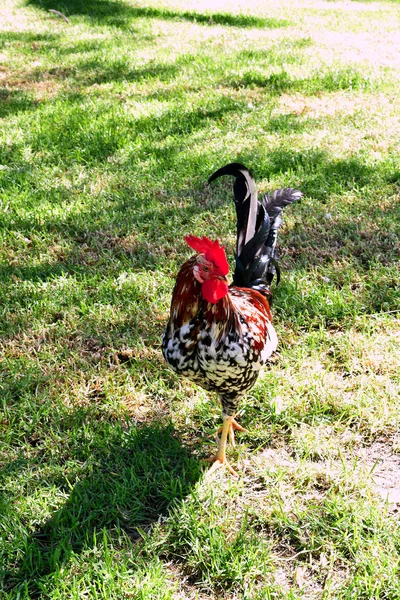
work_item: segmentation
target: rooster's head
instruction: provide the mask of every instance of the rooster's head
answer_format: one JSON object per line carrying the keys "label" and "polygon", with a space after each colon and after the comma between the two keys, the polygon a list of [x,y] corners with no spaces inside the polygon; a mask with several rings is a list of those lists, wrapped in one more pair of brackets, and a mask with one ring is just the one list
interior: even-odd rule
{"label": "rooster's head", "polygon": [[201,290],[203,298],[208,302],[215,304],[228,294],[228,285],[226,277],[229,271],[229,266],[226,257],[224,249],[217,240],[213,242],[206,237],[198,237],[191,235],[185,237],[186,243],[198,253],[196,259],[193,270],[193,274],[196,280],[202,285]]}

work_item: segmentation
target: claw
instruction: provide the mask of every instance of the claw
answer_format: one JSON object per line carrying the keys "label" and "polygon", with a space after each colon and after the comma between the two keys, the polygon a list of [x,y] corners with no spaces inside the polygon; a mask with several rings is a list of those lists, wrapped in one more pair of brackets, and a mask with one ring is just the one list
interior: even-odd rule
{"label": "claw", "polygon": [[222,467],[226,467],[233,477],[238,478],[238,474],[228,462],[220,459],[215,455],[215,456],[205,459],[207,462],[211,462],[213,463],[209,470],[207,472],[207,477],[211,476],[216,470]]}

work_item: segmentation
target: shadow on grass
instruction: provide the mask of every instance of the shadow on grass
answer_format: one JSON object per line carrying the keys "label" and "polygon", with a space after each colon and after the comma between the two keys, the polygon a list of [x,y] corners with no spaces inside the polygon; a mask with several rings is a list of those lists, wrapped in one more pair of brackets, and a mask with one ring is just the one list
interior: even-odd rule
{"label": "shadow on grass", "polygon": [[260,88],[267,92],[272,96],[279,96],[285,93],[298,92],[310,95],[314,95],[324,92],[332,92],[344,90],[364,90],[373,89],[375,84],[370,78],[366,77],[353,68],[345,68],[337,70],[331,70],[325,73],[317,73],[308,78],[300,78],[294,79],[284,70],[270,75],[266,75],[257,70],[249,69],[238,76],[230,76],[227,83],[235,89],[246,88]]}
{"label": "shadow on grass", "polygon": [[16,114],[22,111],[32,110],[36,108],[38,103],[32,96],[31,94],[27,93],[23,90],[9,90],[4,88],[0,88],[0,119],[5,118],[11,115]]}
{"label": "shadow on grass", "polygon": [[20,42],[23,44],[29,44],[41,42],[53,42],[58,43],[60,35],[57,34],[43,33],[34,32],[18,31],[11,31],[7,30],[5,31],[1,31],[0,36],[0,48],[3,49],[8,43],[13,42]]}
{"label": "shadow on grass", "polygon": [[[108,108],[101,105],[94,110],[90,107],[82,107],[81,96],[73,94],[70,99],[70,103],[66,111],[63,104],[53,104],[53,110],[47,113],[42,126],[36,134],[31,136],[30,143],[33,152],[45,153],[66,165],[70,162],[93,163],[100,163],[125,146],[129,139],[136,139],[141,142],[135,151],[134,161],[140,156],[160,158],[161,165],[172,166],[174,162],[174,155],[181,150],[182,137],[205,128],[212,122],[218,122],[226,116],[245,110],[246,103],[222,96],[216,98],[208,105],[195,108],[191,110],[180,110],[179,107],[164,111],[160,114],[136,118],[120,110],[110,112]],[[0,162],[11,165],[16,162],[23,162],[23,149],[25,141],[19,143],[0,146]],[[82,127],[83,115],[87,122],[87,127]],[[74,131],[74,135],[65,135],[69,131]],[[87,117],[90,109],[91,115]],[[161,142],[163,147],[158,147]]]}
{"label": "shadow on grass", "polygon": [[[310,149],[301,151],[284,149],[280,148],[269,152],[264,152],[262,148],[256,147],[242,153],[241,158],[245,164],[255,164],[259,177],[269,179],[277,175],[286,175],[287,185],[293,185],[293,181],[300,181],[299,185],[304,194],[319,201],[325,202],[327,198],[335,194],[343,194],[349,191],[358,191],[374,186],[383,186],[400,182],[400,172],[395,162],[388,161],[380,164],[368,164],[359,156],[355,155],[342,159],[332,159],[330,154],[327,150]],[[284,131],[292,127],[296,130],[296,123],[292,125],[293,115],[283,115],[271,119],[272,129]],[[379,212],[379,206],[370,207]]]}
{"label": "shadow on grass", "polygon": [[[79,411],[71,415],[71,422],[63,424],[66,429],[65,445],[70,447],[68,461],[79,461],[81,470],[73,487],[65,478],[62,486],[57,479],[57,487],[69,496],[64,504],[51,518],[38,525],[32,535],[24,541],[24,552],[19,564],[3,573],[3,589],[8,591],[28,588],[30,598],[39,598],[44,591],[45,583],[51,575],[68,566],[68,561],[72,556],[91,549],[95,544],[98,535],[101,540],[106,529],[111,537],[118,537],[122,531],[131,540],[133,551],[140,536],[138,529],[147,529],[162,516],[166,514],[173,503],[186,497],[201,475],[200,464],[177,439],[171,426],[151,425],[125,428],[118,424],[102,423],[90,424],[93,418],[89,412]],[[44,487],[51,485],[51,465],[54,461],[54,455],[49,464],[49,472],[43,483]],[[56,478],[61,476],[55,468]],[[2,473],[7,475],[7,466]],[[71,442],[71,435],[77,437]],[[60,460],[65,452],[61,450]]]}
{"label": "shadow on grass", "polygon": [[36,6],[45,10],[56,9],[68,16],[88,16],[92,22],[105,25],[120,27],[130,27],[129,20],[137,18],[151,18],[176,21],[183,20],[202,24],[232,26],[246,28],[256,27],[261,28],[277,28],[286,27],[291,24],[286,20],[257,17],[252,15],[223,13],[210,11],[206,13],[193,11],[173,11],[166,9],[148,6],[136,7],[117,0],[27,0],[27,4]]}

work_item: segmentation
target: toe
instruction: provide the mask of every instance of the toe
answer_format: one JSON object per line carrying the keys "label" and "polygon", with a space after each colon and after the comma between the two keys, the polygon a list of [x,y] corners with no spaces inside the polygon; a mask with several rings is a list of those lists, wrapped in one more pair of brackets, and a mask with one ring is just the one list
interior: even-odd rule
{"label": "toe", "polygon": [[231,466],[226,460],[224,461],[220,459],[216,456],[211,457],[204,459],[208,462],[209,462],[213,463],[209,470],[207,472],[207,476],[208,476],[212,475],[215,471],[222,467],[226,467],[233,477],[238,478],[238,473]]}

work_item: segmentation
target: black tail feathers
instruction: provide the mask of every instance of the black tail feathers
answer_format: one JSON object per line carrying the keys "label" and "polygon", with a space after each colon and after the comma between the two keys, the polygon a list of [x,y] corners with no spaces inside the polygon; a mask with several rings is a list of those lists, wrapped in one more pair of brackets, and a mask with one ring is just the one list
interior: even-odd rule
{"label": "black tail feathers", "polygon": [[276,272],[278,284],[280,279],[280,272],[277,260],[276,244],[278,231],[282,223],[282,211],[288,205],[299,199],[303,195],[300,191],[290,188],[286,188],[265,194],[261,201],[258,200],[257,191],[254,179],[250,171],[243,165],[239,163],[231,163],[214,172],[209,179],[209,183],[223,175],[231,175],[235,177],[234,190],[234,196],[237,218],[237,242],[235,258],[236,264],[233,279],[233,284],[240,287],[269,287]]}

